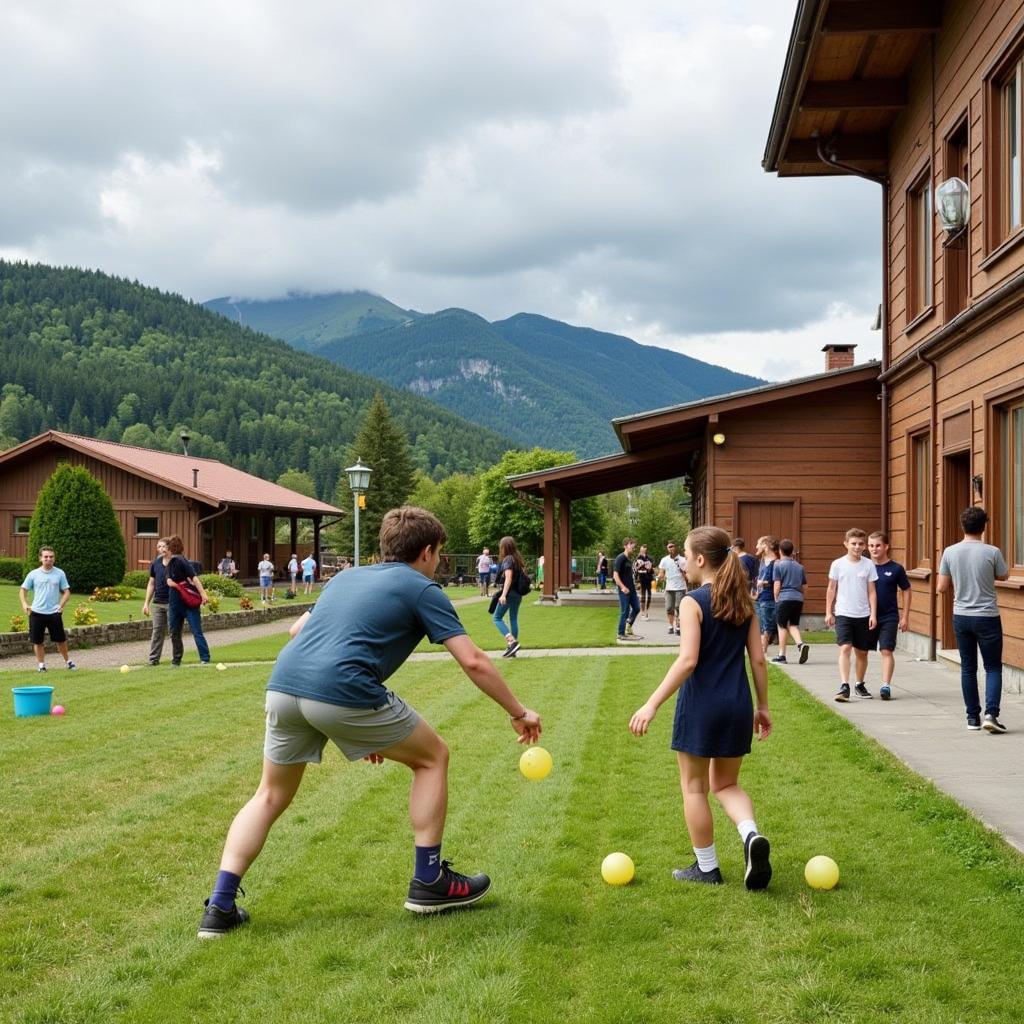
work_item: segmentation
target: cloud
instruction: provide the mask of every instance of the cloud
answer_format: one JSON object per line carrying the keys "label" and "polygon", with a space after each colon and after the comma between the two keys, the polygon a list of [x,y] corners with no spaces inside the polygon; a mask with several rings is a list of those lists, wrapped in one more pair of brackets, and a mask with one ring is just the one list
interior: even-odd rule
{"label": "cloud", "polygon": [[869,323],[879,296],[879,197],[875,187],[859,180],[780,180],[762,173],[760,162],[789,34],[792,5],[738,0],[711,5],[685,0],[669,8],[652,0],[529,0],[513,5],[381,1],[372,5],[270,2],[162,4],[114,2],[99,9],[11,0],[0,14],[0,59],[19,86],[19,102],[0,107],[0,252],[95,267],[203,299],[223,293],[268,298],[288,291],[370,288],[405,306],[426,310],[461,304],[493,319],[528,310],[634,336],[773,377],[780,375],[744,365],[783,338],[798,364],[818,364],[823,335]]}

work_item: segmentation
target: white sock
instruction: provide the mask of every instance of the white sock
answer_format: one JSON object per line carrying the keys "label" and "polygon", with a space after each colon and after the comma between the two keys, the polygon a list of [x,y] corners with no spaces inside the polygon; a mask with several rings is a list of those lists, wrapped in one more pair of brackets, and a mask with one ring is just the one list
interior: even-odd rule
{"label": "white sock", "polygon": [[694,847],[694,850],[700,870],[704,872],[709,872],[719,867],[714,842],[711,845],[705,848],[698,848]]}
{"label": "white sock", "polygon": [[757,833],[757,828],[753,819],[746,819],[738,822],[737,827],[741,840],[745,843],[749,835]]}
{"label": "white sock", "polygon": [[38,663],[38,667],[41,668],[45,667],[45,663],[41,661],[39,662]]}

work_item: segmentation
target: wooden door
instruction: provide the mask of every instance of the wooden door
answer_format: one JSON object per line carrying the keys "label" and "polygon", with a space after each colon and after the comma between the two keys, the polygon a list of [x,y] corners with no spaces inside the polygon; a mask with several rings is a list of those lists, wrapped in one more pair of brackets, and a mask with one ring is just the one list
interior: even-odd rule
{"label": "wooden door", "polygon": [[795,556],[799,559],[799,518],[798,499],[772,500],[758,500],[736,499],[735,520],[736,527],[734,535],[745,539],[748,551],[754,552],[756,540],[763,535],[771,535],[780,540],[786,538],[792,539],[796,547]]}
{"label": "wooden door", "polygon": [[[943,464],[942,524],[942,546],[947,547],[960,541],[963,535],[960,520],[960,513],[971,504],[971,451],[964,451],[944,457]],[[941,611],[942,621],[940,640],[943,649],[955,648],[956,643],[952,622],[953,594],[948,592],[943,598]]]}

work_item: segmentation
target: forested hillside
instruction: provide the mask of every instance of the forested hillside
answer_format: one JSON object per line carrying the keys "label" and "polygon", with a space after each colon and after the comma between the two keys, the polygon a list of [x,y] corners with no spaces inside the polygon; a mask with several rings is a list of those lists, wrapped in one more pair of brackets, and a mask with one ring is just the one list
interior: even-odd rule
{"label": "forested hillside", "polygon": [[285,343],[240,327],[186,299],[101,273],[0,261],[0,448],[51,428],[134,444],[177,450],[179,429],[186,425],[192,434],[191,453],[218,458],[270,480],[289,468],[306,470],[313,477],[319,497],[329,500],[363,416],[377,389],[382,391],[395,418],[407,434],[415,464],[436,478],[493,464],[509,446],[501,436],[472,424],[409,392],[395,390],[317,357],[299,353]]}

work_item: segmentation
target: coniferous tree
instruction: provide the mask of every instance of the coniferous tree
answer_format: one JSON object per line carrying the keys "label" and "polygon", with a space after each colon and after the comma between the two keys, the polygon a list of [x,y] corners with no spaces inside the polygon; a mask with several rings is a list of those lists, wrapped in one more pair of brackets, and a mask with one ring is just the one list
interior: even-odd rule
{"label": "coniferous tree", "polygon": [[61,463],[40,491],[30,525],[27,568],[36,567],[39,548],[45,545],[54,548],[57,563],[64,571],[73,590],[77,592],[91,592],[94,588],[115,585],[124,578],[126,566],[125,543],[112,502],[99,481],[84,468]]}

